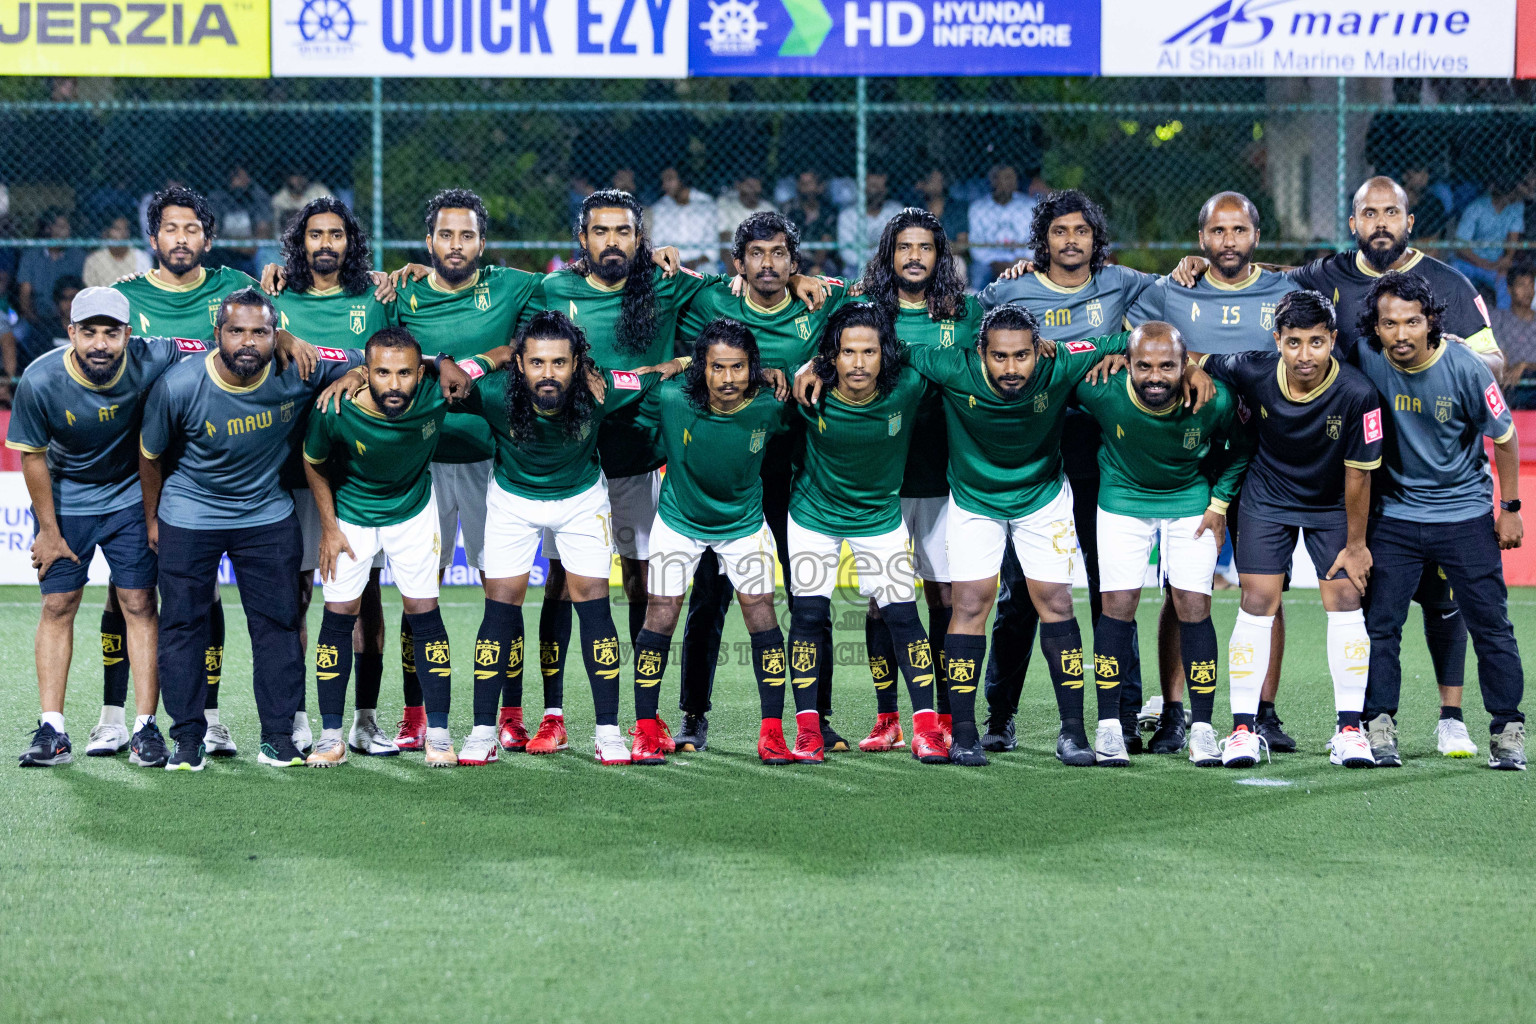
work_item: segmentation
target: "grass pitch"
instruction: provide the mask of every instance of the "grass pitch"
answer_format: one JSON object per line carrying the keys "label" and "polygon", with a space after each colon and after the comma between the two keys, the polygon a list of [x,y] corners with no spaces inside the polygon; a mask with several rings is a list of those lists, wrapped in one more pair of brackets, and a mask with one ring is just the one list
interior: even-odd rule
{"label": "grass pitch", "polygon": [[[238,593],[225,589],[230,624],[222,705],[243,753],[200,774],[167,773],[79,755],[68,768],[0,773],[0,1020],[32,1022],[217,1021],[806,1021],[819,1020],[1115,1022],[1536,1020],[1536,975],[1528,942],[1536,821],[1531,778],[1439,757],[1431,737],[1437,702],[1415,611],[1407,627],[1401,769],[1351,772],[1326,764],[1332,702],[1316,593],[1292,595],[1281,713],[1303,750],[1251,771],[1197,770],[1181,757],[1139,757],[1128,770],[1068,770],[1054,761],[1054,703],[1037,666],[1026,689],[1019,749],[982,770],[920,766],[905,753],[832,755],[825,765],[766,769],[755,760],[756,693],[745,664],[721,669],[707,751],[658,768],[601,768],[590,757],[591,701],[578,660],[566,683],[572,750],[547,759],[516,755],[484,769],[426,770],[419,755],[353,760],[334,771],[261,768]],[[0,588],[0,714],[8,759],[21,751],[37,711],[31,647],[36,590]],[[95,630],[101,592],[91,590],[81,614],[67,715],[78,752],[99,710],[100,672]],[[455,741],[469,729],[468,656],[481,608],[476,589],[444,591],[456,656]],[[866,667],[839,666],[835,724],[852,740],[867,732],[875,708]],[[1536,637],[1536,591],[1511,592],[1517,636]],[[1468,729],[1486,751],[1487,721],[1474,685],[1468,694]],[[381,717],[393,722],[400,702],[398,670],[387,665]],[[1237,611],[1234,594],[1217,594],[1215,622],[1223,642]],[[664,716],[677,723],[675,665],[664,688]],[[1155,607],[1141,617],[1149,666]],[[537,675],[524,701],[537,721]],[[398,621],[398,598],[386,592],[386,615]],[[1223,682],[1216,724],[1228,725]],[[734,611],[728,641],[745,639]]]}

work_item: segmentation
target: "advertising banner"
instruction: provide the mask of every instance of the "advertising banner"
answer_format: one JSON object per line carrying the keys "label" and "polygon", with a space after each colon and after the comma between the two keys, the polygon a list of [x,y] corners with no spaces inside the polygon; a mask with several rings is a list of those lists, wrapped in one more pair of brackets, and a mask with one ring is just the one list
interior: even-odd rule
{"label": "advertising banner", "polygon": [[170,2],[128,2],[124,0],[70,0],[47,2],[0,0],[0,67],[5,75],[262,78],[269,77],[269,0],[174,0]]}
{"label": "advertising banner", "polygon": [[1099,0],[689,0],[690,75],[743,76],[1069,75],[1097,74],[1099,62]]}
{"label": "advertising banner", "polygon": [[1514,71],[1515,0],[1257,0],[1103,0],[1102,71],[1104,75],[1232,76],[1467,77],[1508,78]]}
{"label": "advertising banner", "polygon": [[679,78],[687,75],[687,0],[271,0],[271,55],[273,76],[410,77]]}

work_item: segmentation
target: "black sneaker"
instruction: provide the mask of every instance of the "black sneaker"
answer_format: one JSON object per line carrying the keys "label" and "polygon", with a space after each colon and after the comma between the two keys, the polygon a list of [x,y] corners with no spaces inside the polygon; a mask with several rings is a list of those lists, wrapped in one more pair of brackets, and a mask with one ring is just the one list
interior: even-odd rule
{"label": "black sneaker", "polygon": [[164,763],[164,769],[168,771],[201,771],[206,765],[206,751],[201,741],[177,740],[174,751]]}
{"label": "black sneaker", "polygon": [[1187,736],[1187,725],[1183,714],[1173,711],[1165,710],[1159,717],[1157,728],[1147,745],[1147,751],[1152,754],[1176,754],[1184,748]]}
{"label": "black sneaker", "polygon": [[677,753],[704,751],[707,747],[708,720],[705,714],[685,713],[680,730],[674,737]]}
{"label": "black sneaker", "polygon": [[954,722],[952,726],[952,739],[949,752],[949,760],[951,764],[966,766],[985,766],[989,763],[984,753],[974,722]]}
{"label": "black sneaker", "polygon": [[1489,767],[1496,770],[1526,770],[1527,764],[1525,754],[1525,730],[1523,722],[1506,722],[1501,732],[1491,734],[1490,740]]}
{"label": "black sneaker", "polygon": [[1063,764],[1069,766],[1094,766],[1097,761],[1096,753],[1085,733],[1077,734],[1063,727],[1058,736],[1056,755]]}
{"label": "black sneaker", "polygon": [[166,765],[168,760],[167,744],[152,717],[145,725],[134,733],[130,742],[130,763],[135,766],[162,767]]}
{"label": "black sneaker", "polygon": [[821,715],[820,720],[820,728],[825,752],[848,752],[850,747],[847,741],[832,728],[826,715]]}
{"label": "black sneaker", "polygon": [[1282,722],[1273,709],[1265,709],[1256,717],[1256,732],[1268,745],[1270,751],[1284,753],[1295,752],[1297,748],[1296,741],[1282,730]]}
{"label": "black sneaker", "polygon": [[262,742],[258,756],[258,763],[276,767],[287,767],[302,766],[306,760],[289,734],[277,734],[273,739]]}
{"label": "black sneaker", "polygon": [[72,762],[72,747],[67,733],[57,731],[50,725],[39,722],[39,726],[33,733],[31,744],[19,757],[19,767],[42,767],[62,765]]}
{"label": "black sneaker", "polygon": [[1000,722],[989,719],[987,725],[987,732],[981,736],[980,741],[982,749],[989,752],[1006,752],[1015,750],[1017,742],[1014,716],[1010,715]]}

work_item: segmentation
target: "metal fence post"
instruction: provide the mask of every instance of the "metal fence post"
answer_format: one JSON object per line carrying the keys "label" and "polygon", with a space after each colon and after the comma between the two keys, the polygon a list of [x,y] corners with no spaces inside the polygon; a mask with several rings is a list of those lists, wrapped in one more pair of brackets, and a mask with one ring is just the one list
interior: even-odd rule
{"label": "metal fence post", "polygon": [[[861,75],[856,78],[856,211],[854,247],[860,261],[865,260],[865,231],[867,198],[867,78]],[[861,277],[862,264],[858,267],[844,269],[844,276],[850,278]]]}
{"label": "metal fence post", "polygon": [[375,76],[372,80],[372,100],[371,104],[372,118],[371,132],[372,198],[372,237],[375,241],[373,255],[375,269],[383,270],[383,247],[379,244],[384,238],[383,149],[382,78]]}
{"label": "metal fence post", "polygon": [[1346,115],[1347,79],[1341,76],[1336,79],[1336,168],[1337,180],[1335,240],[1336,248],[1342,249],[1346,246],[1348,213],[1347,208],[1347,136]]}

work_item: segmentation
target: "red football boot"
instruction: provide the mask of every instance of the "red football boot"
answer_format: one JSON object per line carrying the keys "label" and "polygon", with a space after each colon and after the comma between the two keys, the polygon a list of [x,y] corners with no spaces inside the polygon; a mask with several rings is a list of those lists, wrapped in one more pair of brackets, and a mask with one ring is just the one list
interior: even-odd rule
{"label": "red football boot", "polygon": [[665,764],[662,728],[657,718],[637,720],[634,729],[630,732],[633,739],[631,751],[631,763],[639,765],[652,765]]}
{"label": "red football boot", "polygon": [[519,707],[502,707],[500,710],[498,728],[498,742],[502,749],[511,752],[521,752],[526,750],[530,738],[523,723],[523,709]]}
{"label": "red football boot", "polygon": [[567,749],[568,739],[563,716],[545,714],[534,737],[527,742],[526,753],[537,755],[548,754]]}
{"label": "red football boot", "polygon": [[906,746],[898,713],[882,713],[877,715],[877,720],[873,729],[867,737],[859,742],[859,750],[866,752],[882,752]]}
{"label": "red football boot", "polygon": [[[666,723],[658,715],[652,720],[657,723],[659,730],[659,748],[663,754],[676,754],[677,746]],[[639,724],[641,720],[637,719],[636,724],[628,733],[631,739],[638,739]]]}
{"label": "red football boot", "polygon": [[761,724],[758,748],[758,754],[763,764],[780,765],[793,763],[795,759],[785,740],[781,721],[776,719],[764,719]]}
{"label": "red football boot", "polygon": [[808,712],[802,716],[797,714],[797,738],[792,752],[795,762],[824,763],[824,745],[820,727],[819,715],[812,712]]}
{"label": "red football boot", "polygon": [[948,747],[944,743],[939,733],[935,731],[914,732],[911,750],[912,757],[925,764],[949,763]]}
{"label": "red football boot", "polygon": [[403,714],[394,742],[400,750],[418,751],[424,749],[427,724],[424,705],[404,707]]}

